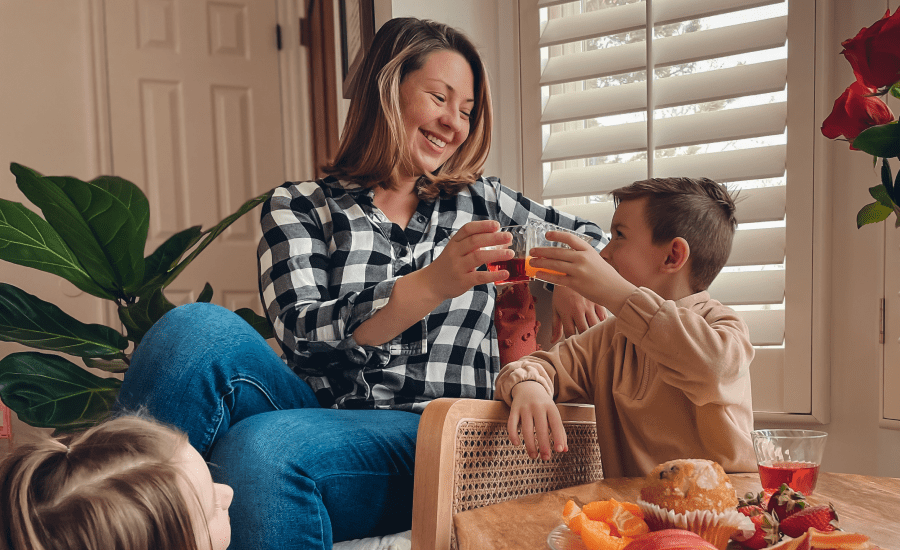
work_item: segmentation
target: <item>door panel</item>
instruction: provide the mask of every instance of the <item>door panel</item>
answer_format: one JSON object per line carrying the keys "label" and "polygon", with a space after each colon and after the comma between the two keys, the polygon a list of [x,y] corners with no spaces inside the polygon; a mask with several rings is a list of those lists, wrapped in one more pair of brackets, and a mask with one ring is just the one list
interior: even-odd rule
{"label": "door panel", "polygon": [[[277,1],[118,0],[105,3],[106,15],[113,167],[116,174],[135,182],[147,195],[152,209],[147,255],[174,233],[198,224],[207,229],[236,210],[244,201],[280,184],[284,179],[278,53],[275,40]],[[262,312],[256,296],[257,280],[255,252],[259,237],[258,210],[245,215],[207,248],[165,293],[176,304],[195,300],[207,281],[215,288],[213,301],[225,306],[230,296],[242,296],[240,303]]]}

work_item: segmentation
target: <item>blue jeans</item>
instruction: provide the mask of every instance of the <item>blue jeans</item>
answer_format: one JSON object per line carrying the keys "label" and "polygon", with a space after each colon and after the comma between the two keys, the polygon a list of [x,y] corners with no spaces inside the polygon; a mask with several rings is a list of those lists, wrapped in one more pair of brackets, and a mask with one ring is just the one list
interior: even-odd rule
{"label": "blue jeans", "polygon": [[414,455],[419,415],[403,411],[385,410],[338,410],[321,408],[308,385],[300,379],[251,327],[231,311],[213,304],[193,303],[171,310],[145,335],[135,353],[120,392],[118,406],[129,411],[144,406],[151,415],[186,432],[192,445],[210,462],[215,481],[231,485],[235,494],[230,513],[233,534],[230,550],[297,549],[330,549],[333,542],[409,530],[411,521]]}

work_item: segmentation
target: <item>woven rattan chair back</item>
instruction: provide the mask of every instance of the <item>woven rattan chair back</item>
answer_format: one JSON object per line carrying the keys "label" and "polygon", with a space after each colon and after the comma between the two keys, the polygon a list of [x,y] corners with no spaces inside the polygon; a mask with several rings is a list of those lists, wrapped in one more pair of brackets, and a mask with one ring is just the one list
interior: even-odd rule
{"label": "woven rattan chair back", "polygon": [[456,547],[452,516],[459,512],[529,495],[597,481],[603,477],[593,406],[559,405],[566,429],[569,451],[561,454],[554,453],[550,461],[533,460],[527,455],[524,446],[511,446],[506,425],[509,409],[501,402],[466,399],[438,399],[427,406],[419,425],[417,445],[412,533],[412,550],[449,550]]}

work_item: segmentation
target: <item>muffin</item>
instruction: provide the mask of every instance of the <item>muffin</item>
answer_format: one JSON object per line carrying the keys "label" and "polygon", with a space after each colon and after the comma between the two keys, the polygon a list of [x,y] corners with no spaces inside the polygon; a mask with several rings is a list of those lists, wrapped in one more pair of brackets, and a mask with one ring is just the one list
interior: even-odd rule
{"label": "muffin", "polygon": [[721,550],[725,550],[729,539],[737,530],[746,529],[752,534],[754,527],[750,519],[736,511],[737,501],[735,490],[727,475],[719,464],[713,461],[698,459],[678,459],[661,464],[648,474],[641,489],[638,503],[644,512],[646,522],[652,531],[675,528],[691,531],[699,535]]}

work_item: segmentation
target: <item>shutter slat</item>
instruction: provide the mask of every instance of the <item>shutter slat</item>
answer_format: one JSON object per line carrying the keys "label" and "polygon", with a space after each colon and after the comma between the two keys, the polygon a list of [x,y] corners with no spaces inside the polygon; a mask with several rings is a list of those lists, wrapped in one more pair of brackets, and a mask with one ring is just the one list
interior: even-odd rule
{"label": "shutter slat", "polygon": [[[779,102],[738,109],[730,109],[655,120],[656,147],[660,149],[704,143],[711,143],[782,134],[786,124],[786,102]],[[625,124],[554,133],[550,137],[542,155],[542,161],[547,162],[612,155],[646,149],[646,127],[644,122]]]}
{"label": "shutter slat", "polygon": [[[760,188],[746,189],[740,191],[737,200],[736,216],[739,224],[769,221],[784,220],[786,195],[784,186]],[[613,201],[604,201],[585,204],[571,205],[559,205],[554,207],[560,210],[598,224],[601,228],[608,229],[615,209]]]}
{"label": "shutter slat", "polygon": [[[633,31],[645,27],[646,6],[642,3],[626,5],[602,9],[549,20],[539,40],[539,46],[544,47]],[[702,2],[686,2],[682,0],[655,0],[653,6],[654,19],[657,26],[706,17],[779,3],[783,0],[706,0]],[[547,7],[564,3],[568,0],[543,0],[538,3],[539,7]]]}
{"label": "shutter slat", "polygon": [[783,309],[740,311],[738,313],[747,325],[749,329],[750,339],[754,346],[772,346],[784,344],[785,313]]}
{"label": "shutter slat", "polygon": [[[765,62],[656,80],[654,84],[654,92],[657,109],[681,105],[707,102],[731,98],[782,91],[785,87],[787,64],[785,59]],[[622,85],[597,88],[581,92],[554,95],[549,98],[541,117],[541,124],[547,124],[589,119],[646,110],[646,82],[635,82]]]}
{"label": "shutter slat", "polygon": [[763,271],[725,272],[719,274],[713,282],[709,289],[711,296],[726,305],[748,305],[781,304],[784,298],[785,274],[784,270],[767,270]]}
{"label": "shutter slat", "polygon": [[[689,177],[707,177],[719,182],[742,181],[784,176],[785,166],[785,145],[770,146],[732,151],[655,159],[654,169],[656,177],[684,176]],[[578,168],[553,169],[543,190],[542,198],[546,199],[598,195],[647,177],[646,160],[598,165]]]}
{"label": "shutter slat", "polygon": [[[784,45],[786,38],[787,17],[783,16],[744,24],[697,32],[655,40],[656,65],[660,67],[774,48]],[[640,42],[610,48],[570,54],[549,59],[541,75],[540,84],[547,85],[584,80],[644,70],[645,64],[645,44]]]}
{"label": "shutter slat", "polygon": [[786,235],[784,227],[736,230],[732,246],[732,251],[726,264],[730,267],[738,266],[783,264],[785,256]]}
{"label": "shutter slat", "polygon": [[637,30],[645,27],[646,8],[642,2],[627,5],[593,11],[561,18],[553,19],[548,21],[540,37],[539,46],[544,47]]}

